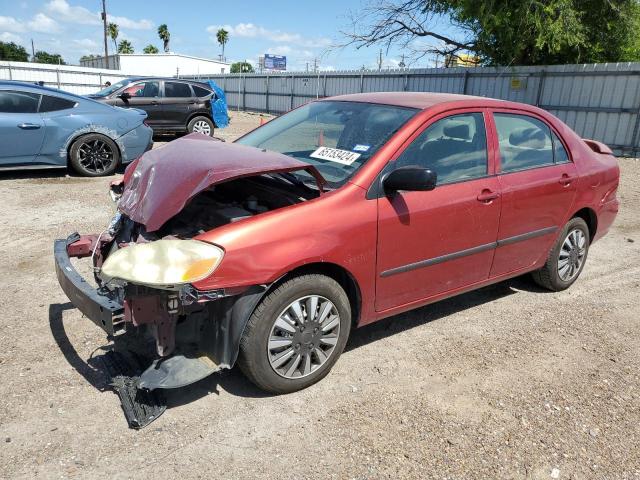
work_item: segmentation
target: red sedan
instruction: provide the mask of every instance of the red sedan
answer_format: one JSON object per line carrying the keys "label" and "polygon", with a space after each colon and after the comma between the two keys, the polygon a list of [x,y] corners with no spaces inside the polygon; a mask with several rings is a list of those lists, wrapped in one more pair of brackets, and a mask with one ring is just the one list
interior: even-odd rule
{"label": "red sedan", "polygon": [[[611,151],[599,142],[582,139],[553,115],[533,106],[483,98],[444,94],[391,92],[340,96],[309,103],[265,124],[230,145],[195,133],[145,154],[125,172],[124,182],[111,187],[119,211],[102,235],[76,235],[56,242],[55,254],[59,282],[73,303],[114,338],[115,348],[135,352],[149,363],[135,386],[148,389],[181,387],[237,362],[250,381],[269,392],[291,392],[308,386],[325,377],[343,350],[351,329],[421,306],[526,273],[547,290],[564,290],[574,283],[584,267],[590,245],[608,232],[618,210],[619,167]],[[98,289],[93,289],[76,273],[68,257],[92,256]]]}

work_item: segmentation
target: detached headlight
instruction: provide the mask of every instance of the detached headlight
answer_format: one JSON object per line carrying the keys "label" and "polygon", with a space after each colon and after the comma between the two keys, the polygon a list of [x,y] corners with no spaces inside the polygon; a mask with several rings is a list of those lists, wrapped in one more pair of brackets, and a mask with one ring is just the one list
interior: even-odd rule
{"label": "detached headlight", "polygon": [[223,257],[224,253],[221,248],[207,243],[195,240],[159,240],[150,243],[133,245],[118,250],[110,255],[102,266],[101,272],[104,280],[116,278],[135,283],[153,286],[166,286],[196,282],[207,277],[217,268]]}

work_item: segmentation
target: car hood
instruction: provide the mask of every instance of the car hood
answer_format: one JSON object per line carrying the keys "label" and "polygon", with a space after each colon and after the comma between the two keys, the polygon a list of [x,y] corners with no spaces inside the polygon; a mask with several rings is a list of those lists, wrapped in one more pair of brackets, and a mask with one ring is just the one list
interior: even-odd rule
{"label": "car hood", "polygon": [[299,170],[307,170],[316,180],[321,191],[325,182],[318,170],[313,166],[282,154],[243,145],[226,143],[198,133],[193,133],[146,153],[128,167],[123,178],[124,188],[118,206],[120,211],[136,222],[144,225],[149,232],[156,231],[167,221],[182,210],[189,200],[202,191],[213,185],[238,178],[270,173],[278,173]]}

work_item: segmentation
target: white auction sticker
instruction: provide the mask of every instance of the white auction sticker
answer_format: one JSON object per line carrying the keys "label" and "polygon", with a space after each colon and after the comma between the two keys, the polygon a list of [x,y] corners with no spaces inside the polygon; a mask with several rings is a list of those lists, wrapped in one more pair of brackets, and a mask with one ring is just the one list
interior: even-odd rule
{"label": "white auction sticker", "polygon": [[361,156],[361,154],[345,150],[338,149],[326,147],[320,147],[312,153],[311,152],[310,157],[320,159],[331,161],[339,163],[346,165],[350,165]]}

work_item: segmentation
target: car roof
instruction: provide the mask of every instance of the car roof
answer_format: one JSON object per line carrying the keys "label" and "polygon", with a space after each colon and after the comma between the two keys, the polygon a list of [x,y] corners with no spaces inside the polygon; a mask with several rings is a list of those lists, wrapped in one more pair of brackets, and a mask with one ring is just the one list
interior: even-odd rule
{"label": "car roof", "polygon": [[342,95],[331,97],[324,100],[347,101],[382,104],[419,109],[423,110],[437,105],[456,102],[466,102],[475,101],[474,103],[482,102],[489,106],[494,105],[496,106],[510,103],[503,100],[468,95],[445,93],[423,92],[372,92],[370,93],[362,93]]}
{"label": "car roof", "polygon": [[171,81],[189,83],[207,86],[207,84],[202,81],[195,80],[189,79],[184,79],[169,77],[128,77],[127,79],[131,81],[152,80]]}
{"label": "car roof", "polygon": [[84,97],[67,91],[40,85],[30,82],[11,80],[0,80],[0,87],[12,87],[43,94],[48,94],[56,96],[68,97],[72,97],[79,100],[88,100]]}

